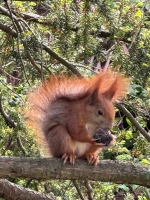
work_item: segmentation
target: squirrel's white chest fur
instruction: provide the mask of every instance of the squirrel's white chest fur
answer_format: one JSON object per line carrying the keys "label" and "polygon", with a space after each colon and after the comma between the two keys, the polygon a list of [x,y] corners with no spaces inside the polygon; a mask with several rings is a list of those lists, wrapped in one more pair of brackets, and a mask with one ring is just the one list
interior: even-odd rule
{"label": "squirrel's white chest fur", "polygon": [[[88,150],[91,145],[90,143],[86,143],[80,142],[75,141],[73,146],[73,150],[77,157],[83,157],[81,156],[85,155],[86,151]],[[88,134],[92,136],[95,129],[95,126],[92,125],[87,123],[86,126],[87,132],[90,133]]]}
{"label": "squirrel's white chest fur", "polygon": [[74,149],[73,149],[75,154],[76,154],[77,157],[82,157],[89,148],[89,147],[92,145],[88,143],[76,142],[74,144]]}

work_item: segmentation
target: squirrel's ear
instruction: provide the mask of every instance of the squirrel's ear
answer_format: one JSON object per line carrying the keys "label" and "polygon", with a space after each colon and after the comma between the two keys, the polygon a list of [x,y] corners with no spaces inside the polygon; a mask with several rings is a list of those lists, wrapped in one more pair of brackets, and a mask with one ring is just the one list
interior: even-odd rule
{"label": "squirrel's ear", "polygon": [[106,99],[107,98],[109,100],[113,100],[113,99],[115,96],[118,89],[117,84],[117,80],[115,80],[108,90],[103,93],[103,97],[104,95]]}
{"label": "squirrel's ear", "polygon": [[90,97],[90,105],[93,105],[97,102],[98,98],[98,90],[97,89],[95,90],[94,91]]}
{"label": "squirrel's ear", "polygon": [[103,96],[109,100],[114,102],[122,97],[127,91],[127,90],[129,83],[129,79],[123,78],[119,73],[115,78],[114,82],[113,82],[107,90],[103,93],[102,94]]}

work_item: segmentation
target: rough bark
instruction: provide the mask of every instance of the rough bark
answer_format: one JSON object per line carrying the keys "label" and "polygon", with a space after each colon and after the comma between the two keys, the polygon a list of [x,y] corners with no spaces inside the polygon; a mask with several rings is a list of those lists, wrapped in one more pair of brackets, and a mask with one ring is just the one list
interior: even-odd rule
{"label": "rough bark", "polygon": [[77,160],[74,166],[73,166],[68,163],[64,165],[61,159],[51,158],[29,158],[7,157],[0,157],[0,178],[6,178],[10,177],[14,178],[18,177],[35,179],[42,180],[52,179],[77,180],[89,180],[107,182],[113,182],[119,184],[125,183],[128,184],[135,184],[147,187],[150,187],[150,166],[145,166],[137,164],[131,162],[127,163],[123,162],[106,160],[100,161],[97,166],[88,165],[86,161]]}

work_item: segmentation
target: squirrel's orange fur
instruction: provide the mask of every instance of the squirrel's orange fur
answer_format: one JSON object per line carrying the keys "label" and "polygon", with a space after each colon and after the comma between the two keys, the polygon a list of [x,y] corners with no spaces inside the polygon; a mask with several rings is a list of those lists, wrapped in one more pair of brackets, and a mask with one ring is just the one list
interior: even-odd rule
{"label": "squirrel's orange fur", "polygon": [[[115,113],[113,105],[114,102],[123,96],[127,89],[127,79],[122,78],[121,74],[116,74],[110,71],[106,72],[102,72],[98,75],[96,75],[91,78],[84,78],[80,79],[76,77],[52,76],[51,75],[50,80],[46,81],[37,87],[34,91],[30,93],[28,97],[29,109],[27,115],[29,124],[33,127],[38,138],[43,137],[48,146],[49,152],[50,155],[56,157],[63,157],[65,163],[69,158],[71,163],[74,163],[76,157],[86,157],[90,163],[98,164],[98,154],[103,148],[102,144],[97,143],[92,137],[99,128],[106,130],[110,130],[113,124]],[[109,146],[115,145],[115,140],[113,136],[113,139]],[[98,114],[98,110],[102,110],[102,114]]]}

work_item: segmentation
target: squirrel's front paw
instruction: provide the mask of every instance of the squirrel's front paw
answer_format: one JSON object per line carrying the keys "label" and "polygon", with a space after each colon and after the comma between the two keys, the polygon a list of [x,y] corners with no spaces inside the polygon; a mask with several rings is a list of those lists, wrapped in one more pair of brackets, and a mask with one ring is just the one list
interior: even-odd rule
{"label": "squirrel's front paw", "polygon": [[74,165],[75,163],[76,155],[72,153],[64,153],[62,157],[62,159],[64,159],[63,163],[65,164],[69,158],[70,162],[70,163]]}
{"label": "squirrel's front paw", "polygon": [[90,144],[94,145],[95,146],[103,148],[103,147],[106,145],[102,143],[98,143],[97,140],[98,139],[92,138]]}

